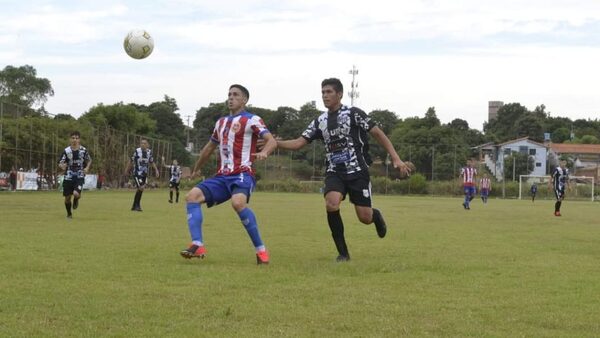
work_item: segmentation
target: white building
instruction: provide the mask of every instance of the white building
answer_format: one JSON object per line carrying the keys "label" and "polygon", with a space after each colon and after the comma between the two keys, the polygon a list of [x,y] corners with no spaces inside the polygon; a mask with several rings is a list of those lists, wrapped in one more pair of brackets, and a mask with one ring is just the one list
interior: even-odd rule
{"label": "white building", "polygon": [[499,144],[486,144],[476,147],[480,149],[481,158],[485,163],[491,173],[495,176],[497,180],[501,181],[505,170],[513,170],[510,168],[505,168],[503,160],[513,152],[523,153],[534,159],[534,166],[530,175],[547,175],[547,148],[544,144],[530,140],[528,137],[521,138],[509,141]]}

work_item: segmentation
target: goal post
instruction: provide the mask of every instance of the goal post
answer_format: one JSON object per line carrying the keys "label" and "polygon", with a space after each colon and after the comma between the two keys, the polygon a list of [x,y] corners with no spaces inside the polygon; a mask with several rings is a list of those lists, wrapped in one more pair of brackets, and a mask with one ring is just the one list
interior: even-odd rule
{"label": "goal post", "polygon": [[[551,176],[545,175],[519,175],[519,199],[523,199],[524,196],[530,195],[530,188],[535,183],[538,187],[537,195],[543,199],[546,198],[554,198],[554,194],[552,190],[547,188],[551,183],[552,179]],[[567,190],[567,198],[582,199],[594,201],[595,199],[595,178],[590,176],[569,176],[569,184]]]}

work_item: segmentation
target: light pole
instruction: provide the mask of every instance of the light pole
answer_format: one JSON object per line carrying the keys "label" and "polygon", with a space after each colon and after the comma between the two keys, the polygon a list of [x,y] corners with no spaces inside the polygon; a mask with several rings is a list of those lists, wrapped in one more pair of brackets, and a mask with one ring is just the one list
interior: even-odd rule
{"label": "light pole", "polygon": [[357,90],[358,86],[358,82],[356,81],[355,80],[355,76],[359,75],[358,74],[358,70],[354,64],[349,72],[352,75],[351,90],[348,94],[349,94],[351,101],[351,106],[354,106],[354,99],[359,97],[359,93]]}

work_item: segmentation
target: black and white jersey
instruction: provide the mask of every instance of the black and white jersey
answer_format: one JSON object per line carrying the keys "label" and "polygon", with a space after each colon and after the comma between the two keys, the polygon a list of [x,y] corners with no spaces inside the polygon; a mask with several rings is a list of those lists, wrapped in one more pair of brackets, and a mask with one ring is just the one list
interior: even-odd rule
{"label": "black and white jersey", "polygon": [[149,169],[150,164],[154,162],[151,149],[144,150],[139,146],[134,152],[131,158],[131,162],[133,162],[134,172],[134,176],[145,177],[148,175]]}
{"label": "black and white jersey", "polygon": [[181,167],[177,165],[170,165],[169,168],[170,178],[170,182],[174,182],[176,183],[180,181],[181,175],[182,174]]}
{"label": "black and white jersey", "polygon": [[552,174],[552,178],[554,187],[554,189],[559,191],[564,190],[564,189],[569,177],[569,172],[568,168],[564,168],[564,169],[559,166],[554,169],[554,170]]}
{"label": "black and white jersey", "polygon": [[88,151],[85,147],[81,146],[77,149],[73,150],[70,146],[64,149],[62,153],[58,162],[60,164],[64,163],[68,165],[67,166],[64,176],[65,180],[81,179],[85,177],[84,169],[92,159]]}
{"label": "black and white jersey", "polygon": [[325,112],[312,121],[302,135],[309,142],[318,139],[322,140],[325,146],[326,154],[327,173],[333,173],[349,175],[368,173],[368,167],[372,162],[368,152],[368,132],[376,125],[365,112],[355,107],[342,106],[337,112]]}

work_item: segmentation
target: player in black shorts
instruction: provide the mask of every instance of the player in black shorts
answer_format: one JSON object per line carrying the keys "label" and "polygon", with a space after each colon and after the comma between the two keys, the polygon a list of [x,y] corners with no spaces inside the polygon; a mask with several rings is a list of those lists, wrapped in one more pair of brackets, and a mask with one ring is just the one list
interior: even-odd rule
{"label": "player in black shorts", "polygon": [[554,191],[556,199],[555,205],[555,209],[554,216],[561,216],[560,208],[565,195],[565,189],[568,184],[569,175],[569,171],[566,167],[566,161],[560,159],[559,165],[554,170],[551,177],[552,187]]}
{"label": "player in black shorts", "polygon": [[133,175],[134,184],[137,188],[133,203],[131,210],[134,211],[142,211],[141,206],[141,197],[147,183],[147,179],[150,165],[154,168],[157,179],[159,176],[159,171],[155,163],[152,155],[152,151],[149,147],[148,139],[140,139],[140,147],[135,150],[127,167],[125,174],[129,175],[133,167],[132,177]]}
{"label": "player in black shorts", "polygon": [[372,135],[385,149],[391,157],[393,165],[404,175],[409,174],[410,170],[400,158],[390,141],[380,128],[369,118],[365,112],[355,107],[349,107],[342,104],[343,86],[340,80],[335,78],[324,79],[321,85],[323,102],[328,111],[323,113],[311,122],[301,136],[294,140],[278,141],[278,147],[290,150],[296,150],[317,139],[322,140],[325,146],[327,168],[326,172],[324,193],[328,222],[334,242],[339,254],[337,261],[346,261],[351,258],[345,241],[343,222],[340,213],[340,205],[347,195],[351,196],[349,201],[354,204],[356,213],[360,221],[365,224],[370,224],[374,223],[378,236],[382,238],[386,235],[387,228],[381,213],[378,209],[372,208],[370,179],[368,167],[372,163],[368,151],[368,134]]}
{"label": "player in black shorts", "polygon": [[59,159],[58,166],[64,171],[63,184],[63,195],[65,198],[65,206],[67,213],[67,218],[72,218],[72,209],[77,209],[81,196],[82,188],[84,183],[85,175],[88,172],[92,162],[91,157],[87,149],[80,145],[80,133],[74,130],[70,135],[70,145],[64,149]]}
{"label": "player in black shorts", "polygon": [[176,196],[175,203],[178,203],[179,197],[179,186],[182,173],[181,168],[178,164],[177,160],[174,159],[172,162],[172,165],[168,165],[164,164],[165,160],[163,156],[162,159],[163,166],[169,170],[169,177],[170,175],[169,184],[170,191],[169,194],[169,198],[168,202],[173,204],[173,192],[176,191]]}

